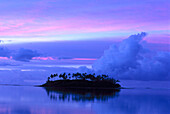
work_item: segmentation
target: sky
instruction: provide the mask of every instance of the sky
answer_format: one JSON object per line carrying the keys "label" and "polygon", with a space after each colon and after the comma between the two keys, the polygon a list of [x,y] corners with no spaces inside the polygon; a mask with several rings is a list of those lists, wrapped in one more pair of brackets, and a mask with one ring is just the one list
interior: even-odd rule
{"label": "sky", "polygon": [[135,33],[142,32],[148,32],[152,38],[149,39],[150,42],[155,42],[153,37],[157,35],[156,43],[166,43],[169,39],[169,24],[168,26],[169,18],[169,0],[145,0],[141,1],[133,0],[126,0],[122,1],[118,0],[80,0],[33,0],[26,1],[20,0],[7,0],[9,1],[0,0],[0,36],[1,40],[8,42],[25,42],[54,41],[91,40],[123,38]]}
{"label": "sky", "polygon": [[60,66],[69,67],[72,65],[72,67],[76,68],[81,65],[86,65],[89,69],[96,60],[103,56],[104,52],[113,44],[117,46],[125,39],[132,35],[144,32],[148,33],[141,42],[142,46],[155,51],[170,52],[170,33],[169,29],[170,27],[169,23],[170,19],[169,12],[170,3],[169,0],[118,0],[29,0],[25,1],[21,0],[0,0],[0,74],[6,73],[12,75],[13,71],[34,71],[38,69],[38,73],[53,67],[53,73],[55,68]]}

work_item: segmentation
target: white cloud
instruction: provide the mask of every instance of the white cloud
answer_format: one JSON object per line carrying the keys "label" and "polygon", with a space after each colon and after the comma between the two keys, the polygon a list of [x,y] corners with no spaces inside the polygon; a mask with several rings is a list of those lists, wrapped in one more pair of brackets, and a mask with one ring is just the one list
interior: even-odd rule
{"label": "white cloud", "polygon": [[149,80],[170,80],[170,75],[169,71],[170,67],[170,52],[157,52],[154,54],[148,49],[144,49],[144,48],[141,44],[141,43],[143,39],[146,35],[146,33],[142,32],[141,34],[133,35],[126,39],[121,42],[119,46],[113,45],[109,48],[111,49],[106,50],[103,56],[93,64],[93,68],[95,72],[108,74],[119,79],[130,79]]}

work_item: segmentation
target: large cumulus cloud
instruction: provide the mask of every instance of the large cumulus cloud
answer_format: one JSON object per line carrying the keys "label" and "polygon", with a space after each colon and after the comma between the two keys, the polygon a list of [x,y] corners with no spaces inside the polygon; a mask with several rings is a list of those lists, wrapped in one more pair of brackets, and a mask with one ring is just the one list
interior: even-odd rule
{"label": "large cumulus cloud", "polygon": [[121,42],[120,45],[116,46],[117,45],[112,45],[109,49],[105,51],[104,55],[93,64],[93,70],[98,73],[103,73],[108,74],[119,79],[131,79],[150,80],[170,80],[170,72],[169,74],[170,66],[170,53],[168,52],[152,52],[151,50],[147,49],[144,48],[141,43],[142,43],[143,39],[146,35],[146,34],[147,33],[143,32],[142,33],[135,35],[133,35],[126,39]]}

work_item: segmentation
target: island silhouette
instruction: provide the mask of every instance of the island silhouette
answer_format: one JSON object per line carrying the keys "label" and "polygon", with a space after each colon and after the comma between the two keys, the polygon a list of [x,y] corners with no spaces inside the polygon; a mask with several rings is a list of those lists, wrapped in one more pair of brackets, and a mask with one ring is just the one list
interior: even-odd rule
{"label": "island silhouette", "polygon": [[86,89],[84,88],[93,89],[120,89],[121,87],[119,83],[118,85],[119,80],[117,80],[113,78],[109,78],[109,76],[104,74],[100,75],[96,75],[95,73],[91,74],[83,73],[76,72],[78,73],[71,73],[51,74],[48,78],[45,84],[40,85],[40,87],[44,87],[63,88],[75,88]]}

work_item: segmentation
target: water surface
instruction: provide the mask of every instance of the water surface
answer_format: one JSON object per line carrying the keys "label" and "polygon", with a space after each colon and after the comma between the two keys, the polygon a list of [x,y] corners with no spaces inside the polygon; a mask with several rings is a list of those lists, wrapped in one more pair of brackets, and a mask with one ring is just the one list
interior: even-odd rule
{"label": "water surface", "polygon": [[120,91],[109,91],[105,92],[95,91],[76,91],[45,89],[46,88],[27,86],[8,86],[0,85],[0,114],[81,114],[137,114],[170,114],[170,89],[123,89]]}

